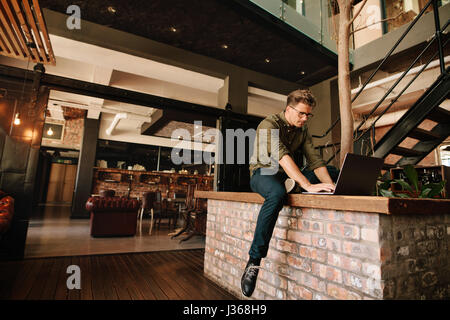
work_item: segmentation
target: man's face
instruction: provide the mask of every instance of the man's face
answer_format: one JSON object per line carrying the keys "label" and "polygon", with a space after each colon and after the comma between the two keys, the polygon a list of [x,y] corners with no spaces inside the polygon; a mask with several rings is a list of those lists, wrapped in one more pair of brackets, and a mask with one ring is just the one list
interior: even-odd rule
{"label": "man's face", "polygon": [[307,122],[308,118],[312,116],[312,107],[303,103],[300,102],[299,104],[293,105],[288,106],[286,112],[287,110],[287,119],[290,124],[296,127],[301,127]]}

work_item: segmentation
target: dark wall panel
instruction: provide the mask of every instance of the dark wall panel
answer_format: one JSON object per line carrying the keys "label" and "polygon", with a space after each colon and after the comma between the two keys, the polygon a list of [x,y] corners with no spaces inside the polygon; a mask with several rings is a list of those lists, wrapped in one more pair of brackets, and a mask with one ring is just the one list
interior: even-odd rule
{"label": "dark wall panel", "polygon": [[[47,105],[49,92],[48,88],[42,87],[38,88],[37,94],[34,98],[21,92],[33,92],[27,87],[22,87],[24,91],[15,89],[11,84],[0,79],[0,89],[7,89],[8,93],[7,98],[0,98],[0,108],[4,108],[0,112],[11,115],[10,117],[2,118],[0,125],[0,189],[9,193],[15,198],[15,213],[10,229],[0,236],[0,259],[19,259],[23,258],[29,218],[32,211],[32,207],[36,173],[44,120],[44,112]],[[12,115],[20,112],[21,124],[11,129]]]}

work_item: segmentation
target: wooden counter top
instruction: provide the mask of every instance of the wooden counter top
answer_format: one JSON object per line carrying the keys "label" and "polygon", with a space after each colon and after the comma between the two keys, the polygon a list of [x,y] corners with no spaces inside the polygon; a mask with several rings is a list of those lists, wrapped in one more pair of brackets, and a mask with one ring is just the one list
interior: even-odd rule
{"label": "wooden counter top", "polygon": [[[450,199],[411,199],[393,198],[369,196],[346,196],[324,195],[289,194],[288,197],[287,205],[294,207],[298,207],[315,208],[346,211],[369,212],[385,214],[422,214],[433,213],[450,214]],[[194,197],[229,201],[256,203],[263,203],[263,197],[256,193],[244,192],[225,192],[203,191],[195,191]]]}

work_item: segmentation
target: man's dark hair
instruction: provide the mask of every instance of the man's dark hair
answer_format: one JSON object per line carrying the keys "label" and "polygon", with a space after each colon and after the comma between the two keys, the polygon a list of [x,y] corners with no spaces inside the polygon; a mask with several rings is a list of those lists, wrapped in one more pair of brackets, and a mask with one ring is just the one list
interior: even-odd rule
{"label": "man's dark hair", "polygon": [[290,93],[287,98],[287,102],[286,106],[290,106],[288,105],[294,106],[298,104],[299,103],[303,103],[313,108],[314,108],[316,104],[316,100],[310,90],[306,89],[299,89]]}

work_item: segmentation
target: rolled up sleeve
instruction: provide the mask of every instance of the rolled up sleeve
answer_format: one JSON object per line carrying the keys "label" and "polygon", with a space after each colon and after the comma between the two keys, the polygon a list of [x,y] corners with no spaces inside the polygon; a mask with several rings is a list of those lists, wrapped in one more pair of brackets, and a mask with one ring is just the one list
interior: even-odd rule
{"label": "rolled up sleeve", "polygon": [[303,145],[303,153],[306,158],[308,165],[309,170],[313,170],[320,167],[326,166],[325,162],[320,155],[319,151],[315,148],[312,142],[312,138],[310,134],[306,131],[305,136],[305,141]]}

